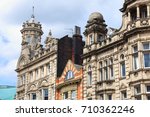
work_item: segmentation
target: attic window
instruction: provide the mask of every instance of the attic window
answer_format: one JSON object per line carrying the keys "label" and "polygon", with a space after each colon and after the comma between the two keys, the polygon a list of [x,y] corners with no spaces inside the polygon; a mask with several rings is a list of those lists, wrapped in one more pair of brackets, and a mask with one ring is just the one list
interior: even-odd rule
{"label": "attic window", "polygon": [[73,71],[69,70],[66,75],[66,80],[73,78],[74,78],[74,75]]}

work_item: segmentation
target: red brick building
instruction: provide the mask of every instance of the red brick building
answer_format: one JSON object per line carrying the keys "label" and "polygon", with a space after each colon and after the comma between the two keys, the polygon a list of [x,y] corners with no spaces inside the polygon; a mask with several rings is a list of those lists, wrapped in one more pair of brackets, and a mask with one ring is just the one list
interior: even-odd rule
{"label": "red brick building", "polygon": [[83,82],[82,77],[83,73],[82,66],[74,64],[71,60],[68,60],[68,61],[64,70],[61,76],[57,79],[56,80],[56,100],[82,100],[83,97],[82,92],[83,88],[82,90],[83,85],[82,87]]}

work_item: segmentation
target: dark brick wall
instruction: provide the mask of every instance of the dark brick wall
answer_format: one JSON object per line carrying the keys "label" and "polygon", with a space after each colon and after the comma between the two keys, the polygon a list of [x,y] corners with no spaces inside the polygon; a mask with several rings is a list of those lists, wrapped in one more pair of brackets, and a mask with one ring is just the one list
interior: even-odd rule
{"label": "dark brick wall", "polygon": [[69,37],[67,36],[69,35],[62,37],[58,42],[58,52],[57,67],[57,77],[60,77],[69,59],[73,61],[72,62],[76,63],[74,64],[82,65],[82,61],[81,56],[83,53],[84,42],[82,42],[82,36],[80,35],[73,35],[73,38]]}

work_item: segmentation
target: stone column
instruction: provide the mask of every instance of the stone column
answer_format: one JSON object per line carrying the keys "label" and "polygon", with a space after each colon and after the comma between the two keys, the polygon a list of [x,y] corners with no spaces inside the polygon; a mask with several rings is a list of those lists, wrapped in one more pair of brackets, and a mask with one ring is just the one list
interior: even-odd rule
{"label": "stone column", "polygon": [[137,19],[141,18],[140,17],[140,9],[138,5],[137,7]]}
{"label": "stone column", "polygon": [[150,17],[150,4],[148,4],[147,7],[147,17]]}
{"label": "stone column", "polygon": [[145,96],[143,95],[145,92],[145,88],[144,90],[145,86],[142,82],[141,84],[141,92],[142,96],[141,94],[141,100],[144,100],[145,98]]}
{"label": "stone column", "polygon": [[128,20],[130,23],[131,19],[131,14],[129,10],[128,12]]}

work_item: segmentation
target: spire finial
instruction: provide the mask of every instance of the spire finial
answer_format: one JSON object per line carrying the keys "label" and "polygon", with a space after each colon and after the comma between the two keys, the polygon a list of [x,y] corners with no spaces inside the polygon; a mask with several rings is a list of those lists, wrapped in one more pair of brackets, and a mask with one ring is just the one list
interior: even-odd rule
{"label": "spire finial", "polygon": [[51,28],[49,31],[49,35],[51,38],[52,35]]}
{"label": "spire finial", "polygon": [[31,17],[34,18],[35,18],[34,13],[34,5],[32,8],[32,12],[33,12]]}

